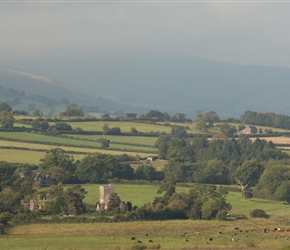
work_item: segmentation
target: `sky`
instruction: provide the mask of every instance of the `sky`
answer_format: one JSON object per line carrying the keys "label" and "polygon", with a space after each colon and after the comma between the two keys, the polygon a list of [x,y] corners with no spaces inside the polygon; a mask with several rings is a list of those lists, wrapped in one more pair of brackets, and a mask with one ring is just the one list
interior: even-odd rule
{"label": "sky", "polygon": [[82,61],[82,67],[86,67],[85,62],[93,59],[98,60],[127,57],[162,56],[196,56],[241,64],[259,64],[264,65],[290,67],[290,34],[289,30],[290,18],[290,1],[193,1],[149,1],[44,1],[4,1],[0,1],[0,66],[22,69],[56,78],[67,62]]}

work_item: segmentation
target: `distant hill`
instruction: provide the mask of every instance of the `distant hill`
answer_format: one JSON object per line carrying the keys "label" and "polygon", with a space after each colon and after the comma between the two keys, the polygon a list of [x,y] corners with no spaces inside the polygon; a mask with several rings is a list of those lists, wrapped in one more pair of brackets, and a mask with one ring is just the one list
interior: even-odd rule
{"label": "distant hill", "polygon": [[[152,109],[168,112],[172,115],[182,111],[189,118],[194,119],[197,111],[206,112],[210,110],[216,111],[221,118],[238,117],[246,110],[251,110],[259,112],[272,112],[290,115],[290,100],[288,96],[290,89],[290,68],[272,67],[257,65],[241,65],[195,57],[177,57],[154,56],[150,57],[99,59],[68,61],[60,59],[58,64],[49,66],[47,70],[35,64],[35,72],[39,71],[59,80],[59,82],[43,77],[13,70],[0,70],[0,86],[13,88],[25,91],[26,95],[41,94],[51,98],[61,99],[66,96],[70,102],[75,102],[79,104],[96,107],[105,112],[120,114],[128,112],[137,112],[142,115]],[[75,86],[79,90],[75,92],[68,85]],[[65,70],[60,70],[61,65],[65,65]],[[62,84],[58,82],[66,83],[67,85]]]}
{"label": "distant hill", "polygon": [[45,115],[57,115],[60,111],[64,111],[65,107],[70,103],[76,103],[83,106],[89,112],[116,113],[121,112],[120,107],[127,108],[130,110],[130,107],[123,106],[111,100],[75,91],[72,90],[68,87],[61,84],[60,83],[49,78],[15,69],[7,68],[0,68],[0,103],[6,102],[14,108],[12,109],[23,110],[30,112],[34,111],[35,109],[39,109],[44,112]]}
{"label": "distant hill", "polygon": [[90,86],[90,92],[92,93],[97,91],[103,95],[108,95],[115,96],[132,104],[137,103],[145,104],[171,112],[182,112],[194,118],[198,110],[205,111],[214,110],[220,115],[226,117],[239,117],[244,111],[248,109],[261,112],[272,112],[290,114],[290,100],[288,94],[290,90],[290,68],[260,66],[258,65],[240,65],[205,59],[201,58],[181,57],[149,57],[147,58],[134,58],[114,60],[98,62],[90,62],[90,66],[86,69],[86,84]]}

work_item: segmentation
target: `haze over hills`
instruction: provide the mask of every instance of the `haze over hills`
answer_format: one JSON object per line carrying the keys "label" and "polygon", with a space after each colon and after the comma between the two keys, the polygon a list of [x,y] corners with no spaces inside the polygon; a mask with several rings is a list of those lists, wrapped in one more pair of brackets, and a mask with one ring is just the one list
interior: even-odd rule
{"label": "haze over hills", "polygon": [[85,107],[87,111],[96,112],[108,113],[120,110],[120,108],[126,109],[125,105],[119,105],[111,100],[91,95],[77,91],[74,91],[70,86],[66,86],[56,81],[49,78],[16,69],[8,68],[0,68],[0,102],[6,102],[13,107],[13,109],[28,111],[33,111],[39,108],[46,115],[57,115],[60,111],[64,111],[65,107],[70,103],[76,103]]}
{"label": "haze over hills", "polygon": [[[286,68],[255,65],[241,65],[194,57],[165,57],[154,57],[124,58],[105,60],[78,61],[62,62],[70,70],[71,74],[65,74],[58,70],[54,72],[52,66],[46,74],[67,84],[58,84],[50,82],[45,78],[38,80],[47,84],[48,88],[41,87],[39,92],[48,95],[51,91],[53,96],[61,98],[69,95],[70,101],[84,103],[81,97],[85,96],[68,90],[73,86],[81,88],[83,93],[92,96],[111,97],[119,102],[110,102],[111,110],[122,109],[123,112],[145,112],[151,109],[157,109],[161,111],[166,111],[172,114],[179,112],[187,114],[188,118],[195,118],[196,112],[200,110],[204,112],[214,110],[222,117],[239,117],[246,109],[262,112],[270,112],[290,114],[290,102],[288,95],[290,88],[290,69]],[[6,83],[13,88],[23,89],[26,93],[31,92],[24,89],[31,88],[31,82],[37,81],[29,77],[19,74],[12,79],[6,76]],[[0,83],[3,87],[3,73],[0,69]],[[35,65],[35,72],[46,72]],[[87,104],[93,100],[85,97]],[[38,87],[33,87],[33,91],[37,91]]]}

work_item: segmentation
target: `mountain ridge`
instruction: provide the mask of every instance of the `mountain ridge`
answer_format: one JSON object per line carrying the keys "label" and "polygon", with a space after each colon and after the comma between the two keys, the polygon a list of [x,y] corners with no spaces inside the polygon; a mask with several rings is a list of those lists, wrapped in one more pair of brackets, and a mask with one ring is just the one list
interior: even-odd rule
{"label": "mountain ridge", "polygon": [[[172,114],[180,112],[184,113],[190,118],[194,118],[197,111],[206,112],[210,110],[216,111],[222,117],[238,117],[247,109],[260,112],[272,112],[290,115],[290,102],[288,98],[290,73],[290,68],[258,65],[244,65],[197,57],[171,57],[154,56],[150,57],[132,58],[98,59],[70,61],[59,61],[66,66],[66,70],[55,72],[53,67],[49,68],[53,79],[62,79],[58,82],[69,82],[60,86],[66,89],[62,95],[73,86],[77,86],[81,89],[75,99],[69,101],[89,105],[99,102],[93,99],[110,96],[110,99],[104,98],[105,102],[111,102],[107,111],[113,113],[119,110],[119,114],[129,112],[143,113],[151,109],[155,109]],[[61,65],[54,65],[58,70]],[[1,73],[0,75],[0,86],[1,84]],[[38,72],[36,67],[34,72]]]}

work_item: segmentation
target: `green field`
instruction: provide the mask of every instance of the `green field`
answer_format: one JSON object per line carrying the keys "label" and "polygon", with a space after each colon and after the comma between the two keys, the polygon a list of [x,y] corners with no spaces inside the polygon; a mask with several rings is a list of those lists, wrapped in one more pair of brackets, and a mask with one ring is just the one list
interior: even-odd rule
{"label": "green field", "polygon": [[110,121],[106,121],[76,122],[72,122],[68,121],[65,123],[67,123],[74,129],[79,128],[77,127],[81,128],[86,131],[103,131],[103,128],[104,124],[108,124],[109,128],[118,127],[121,129],[121,132],[130,132],[132,127],[134,127],[140,132],[146,133],[157,132],[163,132],[170,133],[171,131],[171,127],[155,124],[144,123],[130,122],[118,121],[114,122]]}
{"label": "green field", "polygon": [[156,141],[157,141],[158,137],[154,137],[136,136],[126,136],[100,135],[70,135],[70,137],[75,138],[81,139],[98,140],[98,139],[103,138],[107,139],[111,141],[111,143],[123,143],[138,144],[148,146],[154,146]]}
{"label": "green field", "polygon": [[[271,201],[259,199],[252,199],[246,202],[241,200],[241,194],[238,192],[230,192],[228,196],[228,200],[233,206],[231,213],[236,214],[245,214],[249,219],[230,221],[209,221],[201,220],[197,221],[189,220],[155,221],[145,221],[110,223],[97,223],[77,224],[73,223],[59,224],[37,224],[18,226],[12,229],[9,235],[0,237],[0,243],[1,249],[30,249],[34,250],[67,249],[140,249],[141,244],[137,243],[138,240],[142,241],[142,245],[147,246],[147,249],[151,249],[160,244],[161,249],[272,249],[280,249],[284,247],[290,246],[289,240],[287,240],[290,235],[289,229],[290,211],[290,207],[280,202]],[[140,205],[152,201],[156,194],[158,186],[148,185],[115,185],[115,190],[120,196],[122,200],[129,200],[135,205]],[[99,185],[82,185],[88,192],[85,202],[91,204],[95,204],[98,198]],[[256,208],[264,209],[270,215],[270,219],[254,219],[249,216],[249,212]],[[177,192],[188,191],[190,187],[178,187]],[[284,231],[269,231],[274,228],[280,228]],[[136,237],[136,241],[131,239],[132,236]],[[150,238],[154,243],[149,243]],[[264,228],[268,230],[264,234]]]}
{"label": "green field", "polygon": [[[231,213],[238,214],[242,214],[249,215],[252,210],[257,209],[263,209],[270,215],[282,217],[286,220],[290,220],[290,206],[285,205],[282,201],[277,201],[253,198],[248,201],[242,201],[240,192],[229,192],[229,195],[227,197],[227,201],[231,203],[232,207]],[[152,202],[157,195],[158,185],[140,185],[118,184],[114,184],[114,191],[120,196],[121,200],[126,201],[130,201],[133,205],[141,206],[148,202]],[[97,200],[99,199],[99,184],[86,184],[82,185],[88,193],[85,198],[84,202],[90,205],[95,205]],[[189,186],[185,187],[183,186],[177,186],[176,192],[187,192],[192,188]]]}
{"label": "green field", "polygon": [[[20,132],[0,132],[0,147],[5,147],[5,150],[0,148],[0,160],[11,162],[19,162],[36,164],[42,157],[42,153],[31,151],[34,150],[49,150],[53,148],[59,147],[69,152],[82,153],[94,153],[97,152],[111,154],[121,154],[126,153],[134,156],[138,154],[139,156],[144,157],[152,156],[157,154],[157,149],[153,146],[155,142],[156,138],[148,137],[133,137],[130,142],[130,137],[117,136],[115,142],[117,144],[111,143],[110,148],[106,150],[101,148],[101,144],[95,140],[103,137],[99,136],[89,137],[76,136],[75,138],[71,138],[58,136],[50,136],[36,133]],[[21,152],[14,148],[23,149],[28,149]],[[110,140],[113,140],[114,136],[110,136]],[[78,157],[82,159],[82,154]],[[134,143],[138,144],[140,145],[134,145]]]}
{"label": "green field", "polygon": [[[41,152],[29,150],[9,149],[1,149],[0,147],[0,161],[4,161],[12,163],[18,162],[19,163],[38,164],[40,159],[44,157],[46,153],[45,152]],[[105,154],[120,155],[126,153],[133,156],[137,156],[137,155],[143,158],[149,157],[147,153],[142,153],[128,152],[120,151],[95,149],[84,149],[65,147],[60,147],[66,151],[72,151],[77,150],[78,152],[82,152],[82,150],[87,153],[100,153]],[[73,156],[76,160],[79,160],[86,156],[86,154],[82,154],[74,153]],[[50,146],[52,147],[47,146],[48,151],[49,150],[57,147],[54,146]],[[1,142],[0,140],[0,146],[1,144],[2,140]],[[155,154],[151,154],[149,155],[153,155]]]}

